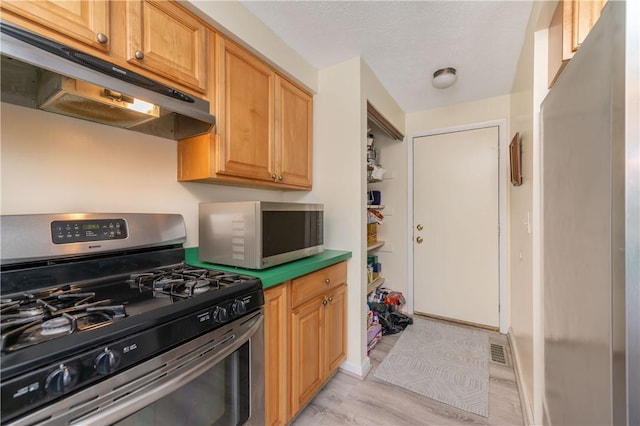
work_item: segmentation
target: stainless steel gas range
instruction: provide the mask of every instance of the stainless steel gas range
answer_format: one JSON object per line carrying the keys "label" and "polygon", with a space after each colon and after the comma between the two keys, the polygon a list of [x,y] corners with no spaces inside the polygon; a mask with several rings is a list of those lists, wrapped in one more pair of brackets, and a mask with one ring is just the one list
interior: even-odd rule
{"label": "stainless steel gas range", "polygon": [[141,214],[60,214],[1,216],[2,260],[0,296],[1,354],[1,424],[80,424],[221,425],[264,424],[264,379],[263,294],[261,281],[255,277],[187,266],[184,262],[185,225],[181,215]]}

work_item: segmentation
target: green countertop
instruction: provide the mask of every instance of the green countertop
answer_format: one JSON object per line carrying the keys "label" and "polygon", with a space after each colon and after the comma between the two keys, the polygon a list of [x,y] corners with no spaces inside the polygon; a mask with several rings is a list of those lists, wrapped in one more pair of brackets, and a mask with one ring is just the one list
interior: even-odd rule
{"label": "green countertop", "polygon": [[199,260],[198,247],[185,248],[185,259],[187,264],[193,266],[202,267],[256,276],[262,280],[264,289],[306,274],[342,261],[351,258],[353,254],[349,251],[331,250],[324,250],[322,253],[269,268],[260,270],[255,270],[223,265],[215,264]]}

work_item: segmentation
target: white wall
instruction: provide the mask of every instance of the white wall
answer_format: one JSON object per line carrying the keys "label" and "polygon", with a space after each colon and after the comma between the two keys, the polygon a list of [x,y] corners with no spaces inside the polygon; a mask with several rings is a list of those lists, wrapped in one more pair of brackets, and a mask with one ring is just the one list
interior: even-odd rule
{"label": "white wall", "polygon": [[0,136],[1,214],[61,213],[66,212],[150,212],[183,214],[187,229],[187,247],[198,245],[198,204],[202,201],[255,199],[282,200],[281,192],[192,183],[177,183],[177,149],[174,141],[3,103],[0,112],[1,129]]}
{"label": "white wall", "polygon": [[508,118],[509,114],[510,95],[505,95],[477,101],[412,113],[407,114],[406,119],[406,129],[408,135],[431,129],[450,127],[461,125]]}
{"label": "white wall", "polygon": [[547,64],[548,46],[547,29],[557,2],[534,2],[512,89],[511,116],[511,135],[519,131],[523,142],[523,186],[510,187],[510,244],[511,248],[510,265],[510,277],[511,287],[510,296],[511,328],[510,333],[522,395],[526,402],[523,412],[529,423],[542,424],[542,398],[544,383],[544,360],[542,310],[540,223],[540,139],[539,116],[540,104],[547,92],[548,77]]}
{"label": "white wall", "polygon": [[[362,280],[363,238],[360,215],[363,189],[363,180],[360,161],[361,145],[361,132],[359,124],[363,113],[360,107],[360,57],[318,71],[318,93],[314,98],[314,183],[313,194],[307,194],[304,198],[314,197],[325,204],[325,245],[352,251],[352,257],[348,263],[347,318],[347,359],[342,367],[355,374],[362,375],[368,368],[368,359],[366,355],[365,310],[363,291],[360,284]],[[290,198],[297,194],[286,194]]]}

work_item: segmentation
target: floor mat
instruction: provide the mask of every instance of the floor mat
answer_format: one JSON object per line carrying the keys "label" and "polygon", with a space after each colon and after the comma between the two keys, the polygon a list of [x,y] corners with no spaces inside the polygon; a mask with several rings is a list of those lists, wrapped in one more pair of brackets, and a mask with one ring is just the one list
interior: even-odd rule
{"label": "floor mat", "polygon": [[407,327],[389,353],[375,371],[374,377],[455,407],[488,418],[489,384],[489,343],[487,334],[472,329],[414,317],[414,323]]}

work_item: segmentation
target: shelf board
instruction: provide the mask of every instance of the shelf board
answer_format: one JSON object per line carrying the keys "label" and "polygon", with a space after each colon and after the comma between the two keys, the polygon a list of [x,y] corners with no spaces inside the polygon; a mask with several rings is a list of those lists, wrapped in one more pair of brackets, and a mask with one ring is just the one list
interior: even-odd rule
{"label": "shelf board", "polygon": [[367,252],[368,251],[374,250],[381,247],[386,243],[383,241],[375,241],[377,242],[368,244],[367,248]]}
{"label": "shelf board", "polygon": [[376,210],[382,210],[386,207],[383,205],[367,205],[367,209]]}
{"label": "shelf board", "polygon": [[379,287],[385,282],[385,278],[384,277],[380,275],[380,276],[370,283],[367,284],[367,295],[368,295],[374,291]]}

